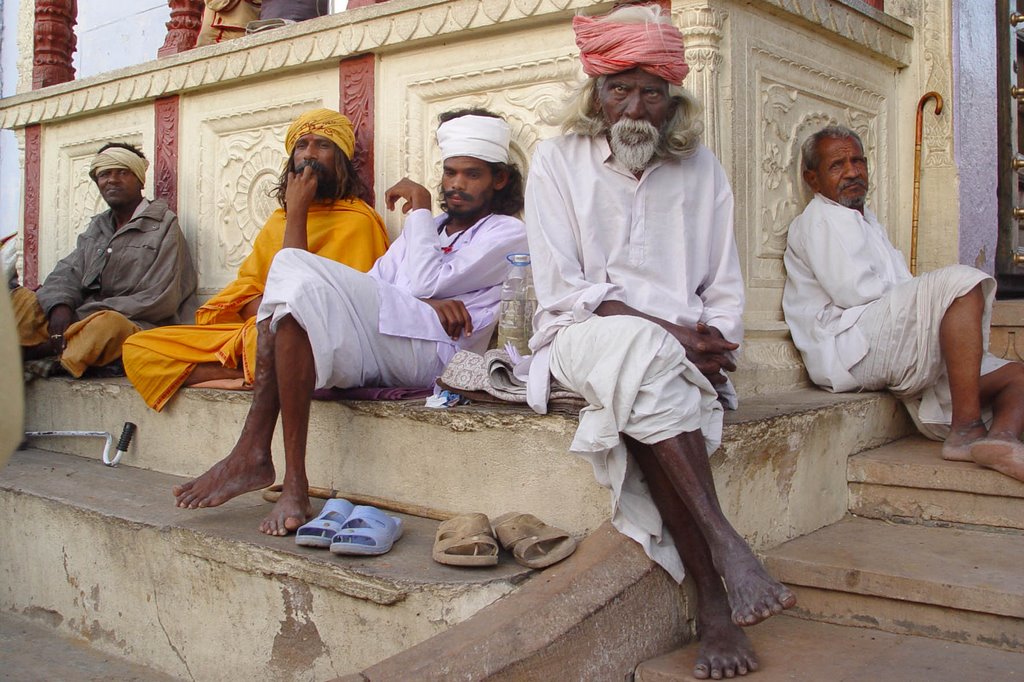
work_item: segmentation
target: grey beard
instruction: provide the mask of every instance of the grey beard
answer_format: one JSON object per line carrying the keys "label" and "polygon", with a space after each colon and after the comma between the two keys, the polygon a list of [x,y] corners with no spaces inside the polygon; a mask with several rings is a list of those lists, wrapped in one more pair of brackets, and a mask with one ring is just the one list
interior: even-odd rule
{"label": "grey beard", "polygon": [[657,151],[660,135],[658,129],[648,121],[626,118],[622,118],[610,128],[610,146],[615,157],[630,170],[637,173],[646,168]]}

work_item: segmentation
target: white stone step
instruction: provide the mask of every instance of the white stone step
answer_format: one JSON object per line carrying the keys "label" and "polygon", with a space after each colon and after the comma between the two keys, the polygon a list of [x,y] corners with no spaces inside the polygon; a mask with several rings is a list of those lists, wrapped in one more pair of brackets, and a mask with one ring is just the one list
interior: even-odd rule
{"label": "white stone step", "polygon": [[214,509],[190,511],[176,508],[168,491],[181,478],[125,466],[110,469],[93,460],[38,450],[17,452],[0,475],[0,517],[15,520],[0,527],[0,612],[18,614],[63,635],[89,640],[95,650],[122,657],[175,677],[200,680],[242,679],[323,680],[357,670],[437,635],[511,591],[532,573],[504,556],[497,567],[484,570],[457,569],[432,562],[431,549],[437,521],[403,516],[407,531],[390,553],[379,557],[338,557],[327,551],[296,547],[293,537],[273,538],[257,532],[258,521],[270,507],[254,492]]}
{"label": "white stone step", "polygon": [[858,516],[928,523],[942,523],[1017,529],[1024,529],[1024,483],[989,469],[967,462],[955,462],[942,460],[940,443],[914,436],[851,457],[848,466],[850,485],[850,511]]}
{"label": "white stone step", "polygon": [[[847,627],[783,616],[778,616],[747,630],[759,657],[760,667],[749,679],[759,682],[801,682],[815,680],[834,682],[961,682],[979,680],[1007,682],[1024,681],[1024,655],[922,637],[899,635],[858,627]],[[645,662],[637,668],[635,682],[679,682],[693,680],[691,673],[699,647],[695,643],[664,656]]]}
{"label": "white stone step", "polygon": [[[314,402],[311,418],[308,470],[311,485],[361,493],[454,512],[482,512],[492,516],[515,510],[532,512],[548,522],[581,535],[598,527],[609,516],[609,493],[595,483],[590,464],[566,453],[578,420],[563,414],[537,415],[525,408],[472,405],[434,411],[414,402]],[[846,513],[846,457],[906,435],[912,429],[901,405],[887,394],[834,395],[814,388],[744,400],[739,411],[727,413],[724,444],[710,460],[725,513],[755,547],[769,547],[837,520]],[[75,380],[57,378],[29,384],[27,430],[88,429],[119,433],[125,420],[138,423],[138,435],[124,462],[142,468],[182,476],[197,476],[226,454],[235,442],[251,398],[249,393],[198,389],[184,389],[162,414],[149,410],[126,380]],[[38,446],[99,459],[102,440],[50,438],[33,442]],[[279,477],[284,460],[279,444],[274,450]]]}
{"label": "white stone step", "polygon": [[777,578],[794,587],[799,601],[792,613],[817,620],[841,624],[875,628],[899,634],[920,635],[1024,653],[1024,534],[922,526],[851,517],[765,552],[765,566]]}

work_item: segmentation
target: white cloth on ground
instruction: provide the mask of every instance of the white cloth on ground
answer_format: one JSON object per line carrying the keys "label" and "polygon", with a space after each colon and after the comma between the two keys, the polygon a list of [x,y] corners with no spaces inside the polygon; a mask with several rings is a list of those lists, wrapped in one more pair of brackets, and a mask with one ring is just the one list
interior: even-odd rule
{"label": "white cloth on ground", "polygon": [[[274,329],[283,316],[290,315],[306,330],[312,348],[316,370],[316,388],[334,387],[347,388],[365,386],[430,386],[443,369],[435,341],[389,335],[379,331],[380,288],[391,287],[347,266],[299,249],[283,249],[275,257],[268,275],[266,290],[257,315],[259,321],[271,317]],[[444,336],[439,320],[429,305],[414,299],[415,303],[427,309],[433,318],[423,318]]]}
{"label": "white cloth on ground", "polygon": [[681,558],[645,483],[641,470],[628,454],[621,433],[650,445],[686,432],[701,431],[709,454],[718,448],[722,439],[723,409],[713,386],[686,357],[683,347],[659,325],[637,317],[627,316],[597,317],[561,329],[552,346],[550,367],[553,377],[567,387],[580,393],[590,404],[580,412],[580,423],[569,451],[591,462],[597,482],[612,490],[612,523],[619,531],[641,544],[647,554],[680,583],[685,574]]}
{"label": "white cloth on ground", "polygon": [[[919,431],[931,438],[942,441],[948,434],[952,416],[952,403],[946,368],[939,345],[939,326],[946,311],[954,300],[981,284],[986,302],[982,330],[982,348],[988,348],[990,311],[995,291],[995,281],[983,272],[967,266],[955,265],[942,268],[895,285],[882,297],[866,306],[856,323],[839,336],[857,335],[856,345],[866,344],[868,351],[849,371],[864,390],[888,389],[904,402]],[[1010,362],[986,352],[983,356],[980,375],[985,375]],[[991,421],[991,410],[986,410],[985,421]],[[845,345],[840,337],[838,347]]]}

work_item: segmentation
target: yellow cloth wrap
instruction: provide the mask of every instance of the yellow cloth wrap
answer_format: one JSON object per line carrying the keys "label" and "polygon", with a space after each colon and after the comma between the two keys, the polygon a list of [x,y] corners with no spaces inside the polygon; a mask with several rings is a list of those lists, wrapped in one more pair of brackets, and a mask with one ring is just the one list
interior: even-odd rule
{"label": "yellow cloth wrap", "polygon": [[143,187],[145,186],[145,177],[149,165],[149,161],[126,149],[115,147],[110,147],[96,155],[91,163],[89,173],[90,177],[95,180],[99,171],[112,168],[124,168],[130,170],[139,180]]}
{"label": "yellow cloth wrap", "polygon": [[[247,303],[262,296],[270,266],[283,241],[285,226],[285,212],[279,208],[269,219],[255,240],[253,250],[240,267],[237,278],[204,304],[196,313],[196,325],[160,327],[133,335],[124,344],[123,358],[126,374],[149,406],[159,412],[185,382],[196,364],[216,362],[227,368],[242,368],[246,384],[255,381],[256,337],[255,316],[243,321],[239,313]],[[366,272],[388,248],[387,232],[379,215],[361,200],[349,199],[311,206],[307,219],[308,251]]]}
{"label": "yellow cloth wrap", "polygon": [[[122,346],[126,338],[142,329],[120,313],[108,310],[96,312],[70,325],[64,332],[65,347],[59,361],[72,376],[80,378],[87,368],[109,364],[121,357]],[[50,340],[47,317],[39,305],[35,293],[25,287],[19,287],[10,293],[21,346],[34,346]]]}
{"label": "yellow cloth wrap", "polygon": [[300,115],[291,125],[286,134],[285,145],[288,156],[290,157],[296,143],[301,136],[308,134],[316,134],[331,140],[340,148],[347,158],[351,160],[354,152],[355,144],[355,134],[350,120],[344,115],[332,110],[321,108]]}

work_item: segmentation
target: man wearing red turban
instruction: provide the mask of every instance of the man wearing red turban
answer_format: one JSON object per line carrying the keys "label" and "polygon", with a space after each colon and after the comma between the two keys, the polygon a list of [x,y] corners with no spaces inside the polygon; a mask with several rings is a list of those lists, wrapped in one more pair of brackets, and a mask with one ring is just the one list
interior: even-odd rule
{"label": "man wearing red turban", "polygon": [[736,394],[727,376],[742,338],[743,285],[733,233],[733,198],[726,175],[712,152],[698,142],[702,128],[697,103],[679,87],[688,72],[681,33],[654,7],[632,5],[600,18],[575,17],[573,24],[584,70],[588,77],[563,122],[564,136],[542,142],[533,157],[528,185],[526,222],[538,302],[527,393],[532,408],[544,413],[551,377],[588,399],[570,450],[591,462],[598,480],[613,490],[612,523],[679,581],[691,570],[699,593],[697,620],[702,644],[693,673],[698,678],[739,676],[757,668],[757,659],[741,627],[755,624],[795,604],[794,594],[771,578],[721,511],[707,458],[722,438],[723,405],[736,408]]}

